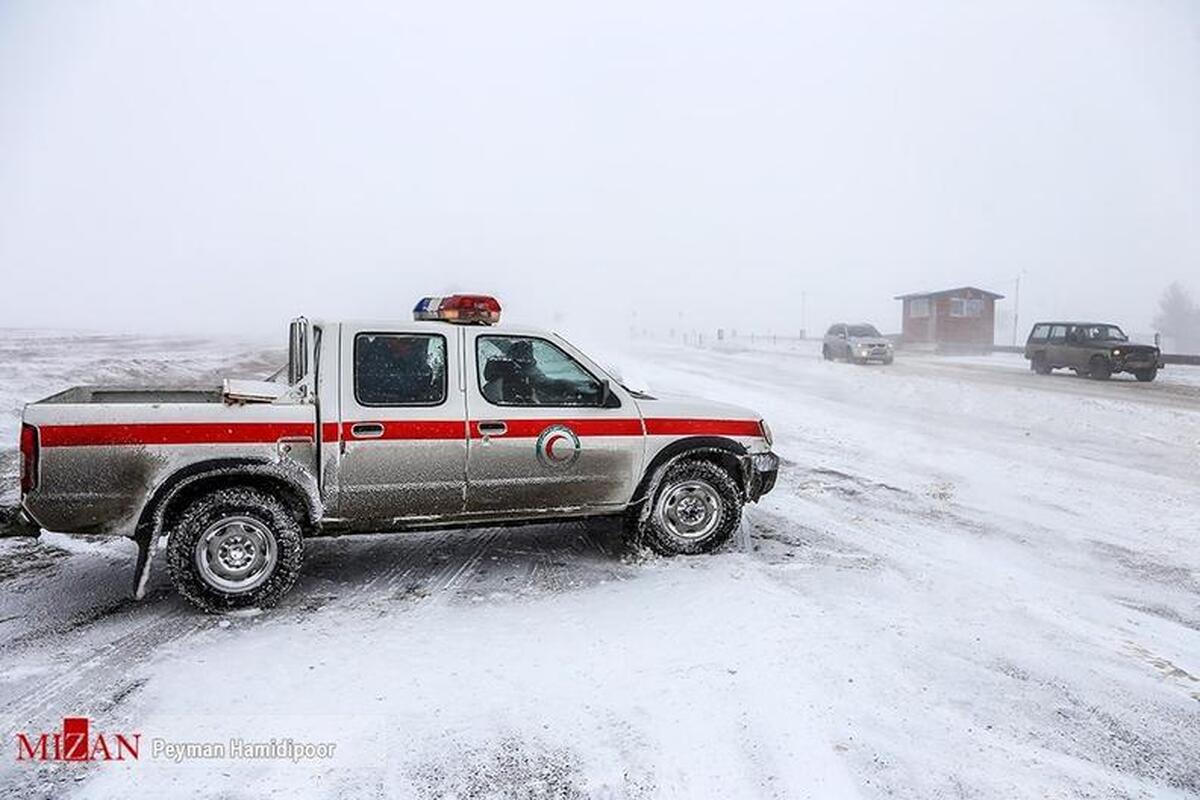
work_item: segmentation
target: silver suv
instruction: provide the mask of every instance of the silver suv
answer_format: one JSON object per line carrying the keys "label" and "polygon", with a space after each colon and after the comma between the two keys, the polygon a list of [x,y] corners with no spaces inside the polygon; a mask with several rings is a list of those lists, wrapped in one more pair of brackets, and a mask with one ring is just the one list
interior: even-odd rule
{"label": "silver suv", "polygon": [[894,362],[894,347],[891,341],[881,335],[873,325],[863,323],[859,324],[838,323],[830,327],[824,338],[822,350],[824,360],[844,359],[855,363],[880,362],[886,365]]}

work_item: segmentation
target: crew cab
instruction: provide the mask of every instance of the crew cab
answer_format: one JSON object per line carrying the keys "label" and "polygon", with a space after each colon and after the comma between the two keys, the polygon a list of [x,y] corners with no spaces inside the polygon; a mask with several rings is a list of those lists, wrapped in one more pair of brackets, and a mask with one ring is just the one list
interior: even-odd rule
{"label": "crew cab", "polygon": [[226,381],[219,389],[191,390],[80,386],[25,406],[21,431],[21,506],[29,524],[56,532],[131,537],[140,545],[134,593],[143,594],[154,549],[165,537],[169,575],[181,595],[206,611],[272,605],[290,589],[302,564],[304,538],[348,532],[391,532],[608,516],[623,518],[627,533],[667,555],[710,552],[728,539],[739,523],[743,503],[755,501],[774,486],[778,465],[767,424],[749,409],[692,399],[656,398],[629,388],[555,333],[499,324],[500,304],[491,296],[459,295],[421,300],[411,321],[357,322],[292,321],[287,372],[276,381]]}
{"label": "crew cab", "polygon": [[1045,375],[1057,368],[1068,368],[1079,374],[1098,380],[1106,380],[1116,373],[1126,372],[1134,375],[1138,381],[1152,382],[1163,365],[1162,354],[1156,346],[1131,344],[1125,333],[1116,325],[1108,323],[1082,322],[1042,322],[1034,325],[1025,346],[1024,354],[1034,372]]}

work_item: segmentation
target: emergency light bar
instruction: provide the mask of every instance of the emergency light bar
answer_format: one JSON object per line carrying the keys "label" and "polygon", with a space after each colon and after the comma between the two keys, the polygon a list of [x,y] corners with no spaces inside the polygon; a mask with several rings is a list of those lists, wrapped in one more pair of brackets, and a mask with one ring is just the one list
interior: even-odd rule
{"label": "emergency light bar", "polygon": [[467,324],[495,324],[499,322],[501,310],[498,300],[493,297],[484,295],[463,295],[458,294],[445,297],[426,297],[421,299],[413,309],[414,319],[419,321],[428,320],[444,321]]}

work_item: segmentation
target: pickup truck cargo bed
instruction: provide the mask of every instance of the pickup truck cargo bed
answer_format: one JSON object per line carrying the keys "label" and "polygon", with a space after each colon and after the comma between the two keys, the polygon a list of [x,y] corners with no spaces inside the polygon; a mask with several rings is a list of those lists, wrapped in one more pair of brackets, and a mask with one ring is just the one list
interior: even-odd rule
{"label": "pickup truck cargo bed", "polygon": [[89,386],[76,386],[38,401],[38,403],[73,404],[92,404],[217,403],[222,402],[222,393],[219,388],[209,389],[142,389],[123,387]]}

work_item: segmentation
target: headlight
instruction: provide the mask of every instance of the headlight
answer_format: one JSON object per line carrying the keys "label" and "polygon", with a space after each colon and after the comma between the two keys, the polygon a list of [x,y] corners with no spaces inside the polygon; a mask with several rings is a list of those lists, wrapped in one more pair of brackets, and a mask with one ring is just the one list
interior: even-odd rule
{"label": "headlight", "polygon": [[1112,355],[1114,356],[1118,356],[1122,355],[1122,350],[1119,348],[1117,348],[1112,350]]}
{"label": "headlight", "polygon": [[773,443],[773,435],[769,425],[765,421],[760,419],[760,427],[763,438],[764,438],[770,447]]}

